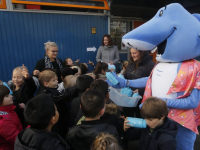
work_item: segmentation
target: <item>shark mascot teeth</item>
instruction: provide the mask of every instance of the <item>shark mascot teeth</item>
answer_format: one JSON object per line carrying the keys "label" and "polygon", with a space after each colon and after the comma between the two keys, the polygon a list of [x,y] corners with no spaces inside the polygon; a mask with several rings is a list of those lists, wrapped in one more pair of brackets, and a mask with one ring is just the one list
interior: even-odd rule
{"label": "shark mascot teeth", "polygon": [[[198,133],[197,126],[200,125],[200,63],[194,59],[196,57],[200,55],[200,14],[191,14],[179,4],[173,3],[158,10],[157,14],[150,20],[144,24],[123,36],[122,41],[126,46],[144,51],[151,50],[157,48],[157,56],[156,58],[158,62],[155,66],[150,76],[148,77],[135,80],[125,80],[118,77],[113,73],[113,74],[118,80],[120,83],[113,87],[117,88],[126,86],[139,88],[141,87],[145,87],[142,103],[147,97],[154,96],[161,98],[166,102],[169,109],[168,117],[175,121],[178,128],[178,132],[176,137],[177,143],[177,150],[189,150],[193,149],[195,140]],[[109,85],[113,85],[108,81],[107,81]]]}

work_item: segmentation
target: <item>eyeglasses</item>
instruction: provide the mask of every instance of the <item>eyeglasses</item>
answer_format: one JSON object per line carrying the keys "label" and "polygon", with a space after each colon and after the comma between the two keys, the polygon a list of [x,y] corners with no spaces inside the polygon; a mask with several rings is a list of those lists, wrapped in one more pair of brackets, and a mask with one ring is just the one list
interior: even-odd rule
{"label": "eyeglasses", "polygon": [[50,51],[53,53],[58,53],[60,51]]}

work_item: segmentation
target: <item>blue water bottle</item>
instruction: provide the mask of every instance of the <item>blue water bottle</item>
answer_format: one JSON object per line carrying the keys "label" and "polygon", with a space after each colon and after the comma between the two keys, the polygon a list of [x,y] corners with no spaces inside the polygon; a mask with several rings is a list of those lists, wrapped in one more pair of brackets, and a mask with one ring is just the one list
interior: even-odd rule
{"label": "blue water bottle", "polygon": [[146,128],[147,127],[146,122],[146,120],[139,118],[128,117],[127,120],[128,121],[129,121],[128,125],[129,123],[131,127],[142,128]]}
{"label": "blue water bottle", "polygon": [[109,81],[114,85],[118,84],[119,81],[113,76],[111,72],[106,72],[106,76]]}
{"label": "blue water bottle", "polygon": [[122,88],[120,93],[128,96],[129,97],[131,97],[132,93],[132,90],[130,88],[126,87],[124,88]]}

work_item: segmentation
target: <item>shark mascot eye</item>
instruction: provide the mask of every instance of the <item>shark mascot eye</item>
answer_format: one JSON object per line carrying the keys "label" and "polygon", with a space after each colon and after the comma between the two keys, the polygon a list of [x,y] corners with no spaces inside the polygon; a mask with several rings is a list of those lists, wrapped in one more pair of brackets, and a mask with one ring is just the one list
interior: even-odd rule
{"label": "shark mascot eye", "polygon": [[159,14],[159,16],[160,18],[163,14],[163,10],[161,10]]}
{"label": "shark mascot eye", "polygon": [[[123,36],[122,41],[127,47],[136,48],[142,51],[152,50],[157,48],[157,55],[156,57],[157,63],[154,67],[149,77],[134,80],[130,80],[126,82],[119,79],[118,87],[122,87],[127,86],[136,88],[145,87],[142,103],[150,96],[158,97],[166,102],[169,109],[168,118],[174,120],[178,128],[176,139],[177,144],[175,149],[180,149],[185,150],[192,149],[198,132],[197,126],[200,125],[200,62],[194,59],[200,55],[200,42],[199,38],[200,32],[200,14],[190,14],[184,7],[177,3],[172,3],[160,9],[153,18],[144,24]],[[165,10],[165,16],[163,14]]]}

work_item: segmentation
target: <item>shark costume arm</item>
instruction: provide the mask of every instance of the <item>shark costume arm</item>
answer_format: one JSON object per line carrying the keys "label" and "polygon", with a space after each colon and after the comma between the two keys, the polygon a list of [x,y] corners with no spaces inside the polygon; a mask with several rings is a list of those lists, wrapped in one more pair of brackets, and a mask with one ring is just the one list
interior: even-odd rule
{"label": "shark costume arm", "polygon": [[167,100],[167,106],[168,108],[183,109],[194,109],[198,106],[200,98],[200,90],[196,89],[193,89],[193,90],[189,96],[185,98],[176,99],[160,98],[165,101]]}
{"label": "shark costume arm", "polygon": [[108,80],[105,81],[111,86],[115,88],[121,88],[125,87],[129,86],[127,87],[143,88],[146,86],[147,81],[149,77],[139,78],[141,79],[130,80],[124,79],[117,76],[116,73],[112,72],[112,75],[120,82],[116,85],[114,85]]}

